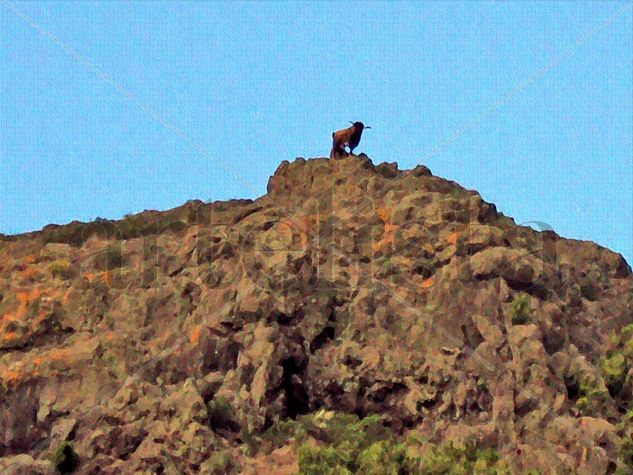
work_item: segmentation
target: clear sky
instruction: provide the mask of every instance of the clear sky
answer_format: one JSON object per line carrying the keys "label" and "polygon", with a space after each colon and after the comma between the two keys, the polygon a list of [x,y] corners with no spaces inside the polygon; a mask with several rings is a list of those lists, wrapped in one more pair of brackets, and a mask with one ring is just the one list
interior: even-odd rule
{"label": "clear sky", "polygon": [[0,233],[16,233],[76,219],[114,218],[146,209],[168,209],[191,199],[254,198],[265,193],[267,179],[283,159],[328,155],[333,130],[346,126],[348,120],[360,120],[375,128],[365,133],[357,152],[365,151],[375,162],[397,161],[402,169],[425,163],[434,173],[475,189],[518,222],[545,222],[563,236],[593,240],[633,258],[633,7],[625,2],[451,2],[301,3],[0,2]]}

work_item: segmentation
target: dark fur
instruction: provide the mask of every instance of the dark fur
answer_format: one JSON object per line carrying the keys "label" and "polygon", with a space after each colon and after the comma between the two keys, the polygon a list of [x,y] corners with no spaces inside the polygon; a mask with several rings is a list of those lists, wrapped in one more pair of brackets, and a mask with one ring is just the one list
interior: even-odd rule
{"label": "dark fur", "polygon": [[330,158],[334,158],[336,156],[347,156],[348,154],[344,147],[349,147],[349,154],[353,154],[353,149],[357,147],[361,139],[362,133],[365,127],[362,122],[355,122],[353,125],[345,129],[338,130],[332,134],[333,142]]}

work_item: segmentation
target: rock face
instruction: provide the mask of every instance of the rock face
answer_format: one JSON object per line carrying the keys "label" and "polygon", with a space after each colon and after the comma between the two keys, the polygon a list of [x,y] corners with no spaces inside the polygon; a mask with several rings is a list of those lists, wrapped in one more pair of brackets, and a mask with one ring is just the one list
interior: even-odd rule
{"label": "rock face", "polygon": [[571,240],[517,225],[474,192],[435,176],[423,166],[401,172],[395,163],[375,165],[365,155],[339,160],[314,159],[283,162],[269,182],[267,194],[259,199],[212,203],[192,202],[163,213],[149,211],[120,220],[50,226],[39,232],[1,238],[0,248],[0,473],[52,473],[74,469],[80,473],[329,473],[446,473],[451,470],[518,473],[534,468],[544,473],[626,473],[633,468],[633,275],[621,256],[592,243]]}

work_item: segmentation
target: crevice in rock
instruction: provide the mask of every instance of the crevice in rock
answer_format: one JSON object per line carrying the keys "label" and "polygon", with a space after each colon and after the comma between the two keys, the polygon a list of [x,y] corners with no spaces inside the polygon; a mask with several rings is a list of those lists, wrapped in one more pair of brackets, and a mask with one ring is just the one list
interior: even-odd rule
{"label": "crevice in rock", "polygon": [[576,377],[572,376],[565,375],[563,378],[564,382],[567,392],[568,399],[572,401],[576,400],[578,396],[580,391],[579,384]]}
{"label": "crevice in rock", "polygon": [[538,409],[538,401],[533,400],[529,400],[518,406],[516,406],[514,411],[515,415],[521,419],[525,417],[531,412]]}
{"label": "crevice in rock", "polygon": [[546,351],[549,355],[553,355],[562,349],[565,345],[566,340],[565,335],[562,329],[559,331],[543,331],[543,345]]}
{"label": "crevice in rock", "polygon": [[531,282],[522,282],[514,280],[510,280],[506,279],[508,286],[513,290],[520,292],[524,292],[529,294],[541,300],[546,300],[548,296],[548,291],[544,288]]}
{"label": "crevice in rock", "polygon": [[368,395],[368,399],[372,402],[379,403],[383,403],[389,396],[393,396],[408,389],[406,385],[402,383],[396,382],[391,384],[387,384],[379,389]]}
{"label": "crevice in rock", "polygon": [[361,360],[350,355],[348,355],[343,359],[343,364],[347,366],[352,369],[356,368],[362,364],[362,360]]}
{"label": "crevice in rock", "polygon": [[310,342],[310,352],[314,353],[317,351],[330,341],[333,340],[335,334],[335,330],[333,326],[327,326]]}
{"label": "crevice in rock", "polygon": [[213,372],[218,371],[225,372],[236,368],[238,355],[242,347],[239,343],[233,341],[227,342],[222,339],[211,339],[205,352],[204,363],[204,369],[208,372]]}
{"label": "crevice in rock", "polygon": [[119,457],[123,460],[128,460],[130,456],[134,453],[144,440],[146,433],[144,432],[135,437],[123,437],[119,442],[122,446],[119,451]]}
{"label": "crevice in rock", "polygon": [[229,437],[231,433],[238,433],[241,429],[239,424],[233,419],[234,415],[234,410],[228,401],[223,398],[218,398],[212,400],[207,406],[208,422],[211,429],[222,436]]}
{"label": "crevice in rock", "polygon": [[476,349],[484,340],[483,336],[481,334],[475,325],[462,325],[461,328],[467,347],[472,350]]}
{"label": "crevice in rock", "polygon": [[272,312],[268,318],[268,322],[276,322],[280,325],[284,326],[288,326],[298,321],[301,321],[304,317],[304,313],[303,309],[298,309],[290,314],[284,313],[276,310]]}
{"label": "crevice in rock", "polygon": [[307,364],[307,358],[304,362],[291,357],[282,361],[281,364],[283,370],[282,381],[282,389],[285,394],[285,401],[284,416],[289,418],[294,419],[299,415],[308,413],[310,411],[308,394],[304,386],[305,372]]}
{"label": "crevice in rock", "polygon": [[265,208],[260,206],[261,207],[255,207],[240,214],[233,218],[233,224],[236,224],[243,220],[250,215],[260,211]]}

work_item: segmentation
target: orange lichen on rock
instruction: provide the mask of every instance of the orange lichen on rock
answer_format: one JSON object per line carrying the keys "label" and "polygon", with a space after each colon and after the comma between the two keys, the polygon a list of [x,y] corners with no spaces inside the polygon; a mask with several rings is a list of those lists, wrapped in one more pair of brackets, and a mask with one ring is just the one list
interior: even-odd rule
{"label": "orange lichen on rock", "polygon": [[7,369],[0,372],[0,380],[2,380],[3,385],[9,387],[17,385],[21,378],[20,372],[14,369]]}
{"label": "orange lichen on rock", "polygon": [[31,297],[31,292],[36,292],[37,290],[38,289],[33,289],[35,290],[30,292],[28,291],[19,291],[16,293],[16,297],[18,301],[22,304],[27,303],[27,305]]}
{"label": "orange lichen on rock", "polygon": [[388,209],[383,207],[381,207],[376,209],[376,213],[383,222],[387,222],[390,218],[390,213]]}
{"label": "orange lichen on rock", "polygon": [[6,385],[15,385],[22,381],[27,381],[38,377],[52,370],[57,371],[63,371],[68,369],[88,355],[84,353],[74,351],[72,348],[56,348],[31,357],[29,352],[25,358],[14,363],[11,368],[0,372],[0,379]]}
{"label": "orange lichen on rock", "polygon": [[294,233],[298,236],[300,249],[303,250],[312,237],[318,234],[317,226],[319,219],[317,214],[309,214],[300,216],[292,221]]}
{"label": "orange lichen on rock", "polygon": [[31,264],[35,263],[36,257],[35,255],[28,255],[24,257],[23,256],[22,260],[24,263]]}
{"label": "orange lichen on rock", "polygon": [[28,308],[31,302],[32,302],[40,297],[41,293],[38,288],[34,288],[33,290],[29,291],[21,291],[17,292],[16,297],[19,303],[18,308],[15,313],[16,319],[23,319],[27,314]]}
{"label": "orange lichen on rock", "polygon": [[411,226],[405,226],[403,229],[403,237],[406,239],[410,239],[416,237],[419,233],[421,227],[419,224],[415,224]]}
{"label": "orange lichen on rock", "polygon": [[56,349],[50,351],[47,355],[50,362],[55,363],[64,363],[68,364],[72,362],[73,353],[70,349],[66,348]]}
{"label": "orange lichen on rock", "polygon": [[191,344],[196,345],[199,341],[202,327],[198,326],[191,331],[189,336],[189,340]]}
{"label": "orange lichen on rock", "polygon": [[393,239],[395,232],[399,227],[399,225],[386,223],[384,225],[384,241],[389,244],[393,244]]}
{"label": "orange lichen on rock", "polygon": [[107,342],[111,342],[115,340],[117,337],[117,333],[113,332],[115,331],[108,330],[103,332],[100,339]]}
{"label": "orange lichen on rock", "polygon": [[27,381],[40,375],[39,366],[33,364],[32,360],[26,358],[13,364],[11,368],[8,368],[0,372],[0,379],[5,386],[14,386],[23,381]]}
{"label": "orange lichen on rock", "polygon": [[19,339],[19,334],[18,336],[16,332],[4,332],[2,335],[2,341],[4,345],[10,344],[15,341]]}
{"label": "orange lichen on rock", "polygon": [[376,213],[383,223],[383,231],[380,240],[372,242],[372,251],[375,253],[387,246],[393,245],[395,233],[401,226],[390,222],[391,212],[386,208],[382,207],[376,209]]}
{"label": "orange lichen on rock", "polygon": [[42,273],[40,269],[34,266],[28,266],[23,269],[24,270],[18,271],[20,279],[31,279],[31,280],[38,276],[40,276]]}
{"label": "orange lichen on rock", "polygon": [[63,305],[67,305],[69,301],[69,298],[72,292],[72,289],[68,289],[68,290],[64,292],[64,294],[62,298],[62,303]]}
{"label": "orange lichen on rock", "polygon": [[112,284],[110,271],[103,271],[100,273],[100,277],[101,279],[107,286],[111,286]]}

